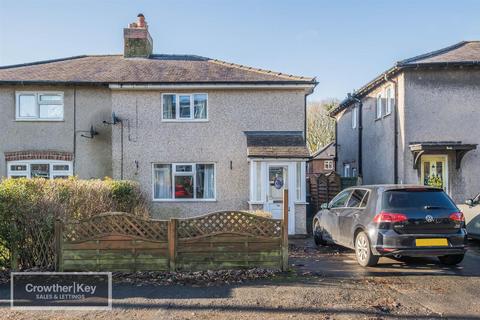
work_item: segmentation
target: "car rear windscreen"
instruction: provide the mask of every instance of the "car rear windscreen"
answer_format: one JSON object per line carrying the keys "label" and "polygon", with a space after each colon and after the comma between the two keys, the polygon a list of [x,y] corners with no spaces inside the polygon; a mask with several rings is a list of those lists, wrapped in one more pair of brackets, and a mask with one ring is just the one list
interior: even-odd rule
{"label": "car rear windscreen", "polygon": [[406,189],[400,189],[398,190],[389,190],[384,192],[382,202],[382,209],[403,208],[415,208],[422,209],[426,207],[436,207],[444,209],[449,209],[456,210],[456,206],[443,190],[425,189],[414,189],[410,190]]}

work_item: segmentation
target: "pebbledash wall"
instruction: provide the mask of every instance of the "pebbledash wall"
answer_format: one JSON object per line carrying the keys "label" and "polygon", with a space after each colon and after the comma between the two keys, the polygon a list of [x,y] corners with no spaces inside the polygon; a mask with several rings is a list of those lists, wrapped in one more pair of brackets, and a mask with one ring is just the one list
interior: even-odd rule
{"label": "pebbledash wall", "polygon": [[[398,183],[411,184],[418,184],[420,180],[419,170],[413,169],[413,156],[409,147],[411,142],[444,141],[460,141],[467,144],[480,144],[480,127],[478,126],[480,119],[479,103],[480,99],[480,70],[408,70],[395,77],[398,87],[398,94],[396,98],[398,131]],[[363,98],[363,184],[393,183],[394,144],[393,121],[393,113],[375,121],[375,95],[388,84],[384,84]],[[449,193],[458,204],[480,193],[480,182],[477,171],[480,164],[480,150],[478,148],[467,153],[462,161],[460,170],[455,168],[454,152],[448,152]],[[338,155],[337,172],[342,175],[342,163],[357,160],[358,130],[351,128],[351,107],[337,115],[338,137]]]}
{"label": "pebbledash wall", "polygon": [[[0,176],[7,176],[5,153],[31,151],[52,155],[59,151],[64,155],[70,155],[74,160],[74,174],[82,178],[103,177],[112,175],[111,162],[111,127],[103,124],[103,120],[108,120],[111,116],[111,92],[108,88],[60,86],[0,86],[0,126],[1,130],[0,141]],[[64,93],[64,121],[15,121],[15,91],[60,91]],[[93,139],[88,139],[80,136],[84,130],[88,131],[92,124],[100,134]]]}
{"label": "pebbledash wall", "polygon": [[[304,100],[305,94],[303,90],[220,90],[189,90],[190,93],[200,92],[208,94],[208,122],[161,122],[161,91],[112,91],[113,110],[120,119],[128,119],[130,130],[124,124],[123,167],[123,178],[139,181],[144,192],[152,200],[152,164],[158,162],[214,162],[216,166],[216,200],[190,202],[174,201],[154,202],[153,205],[156,216],[163,217],[174,214],[180,217],[187,217],[222,209],[248,209],[249,191],[249,167],[246,142],[244,131],[261,131],[265,130],[278,131],[304,131]],[[112,140],[113,160],[113,176],[118,179],[121,175],[121,127],[117,124],[113,130]],[[297,211],[301,214],[305,209],[305,205],[299,205]],[[305,223],[297,222],[300,229]],[[182,91],[169,90],[168,93]],[[131,132],[129,140],[127,131]]]}

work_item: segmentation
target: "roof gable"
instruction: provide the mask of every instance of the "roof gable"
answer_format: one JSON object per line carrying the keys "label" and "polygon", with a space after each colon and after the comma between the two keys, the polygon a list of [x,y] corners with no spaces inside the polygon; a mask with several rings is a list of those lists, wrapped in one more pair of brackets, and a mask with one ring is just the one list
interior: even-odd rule
{"label": "roof gable", "polygon": [[331,111],[330,115],[335,116],[348,107],[353,104],[359,99],[363,98],[376,88],[386,82],[386,80],[394,76],[405,69],[412,68],[428,68],[437,67],[460,66],[480,66],[480,41],[463,41],[454,45],[397,62],[394,66],[381,74],[342,101],[338,106]]}

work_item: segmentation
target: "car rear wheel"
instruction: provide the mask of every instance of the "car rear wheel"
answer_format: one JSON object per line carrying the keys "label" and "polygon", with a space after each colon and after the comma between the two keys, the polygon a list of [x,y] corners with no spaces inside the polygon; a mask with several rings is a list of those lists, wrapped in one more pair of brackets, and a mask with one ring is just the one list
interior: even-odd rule
{"label": "car rear wheel", "polygon": [[378,263],[379,257],[374,255],[372,253],[369,239],[367,235],[364,231],[360,231],[357,235],[355,239],[355,250],[357,262],[364,267],[369,267],[374,266]]}
{"label": "car rear wheel", "polygon": [[442,264],[447,265],[455,265],[461,263],[464,258],[464,254],[460,254],[456,255],[452,255],[440,256],[438,258]]}
{"label": "car rear wheel", "polygon": [[322,229],[319,222],[317,221],[315,221],[313,229],[314,241],[317,246],[322,246],[327,244],[328,243],[324,240],[323,235]]}

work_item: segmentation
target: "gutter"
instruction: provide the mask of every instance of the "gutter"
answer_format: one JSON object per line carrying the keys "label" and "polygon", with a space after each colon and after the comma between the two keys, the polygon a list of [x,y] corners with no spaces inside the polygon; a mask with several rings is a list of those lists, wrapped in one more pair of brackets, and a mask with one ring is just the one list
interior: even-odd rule
{"label": "gutter", "polygon": [[169,90],[174,89],[178,90],[195,88],[196,89],[302,89],[307,91],[307,95],[313,93],[313,90],[317,83],[304,84],[292,83],[278,84],[280,83],[273,84],[265,83],[217,83],[208,84],[202,83],[180,84],[176,83],[168,84],[109,84],[109,88],[113,90],[160,90],[164,89]]}

